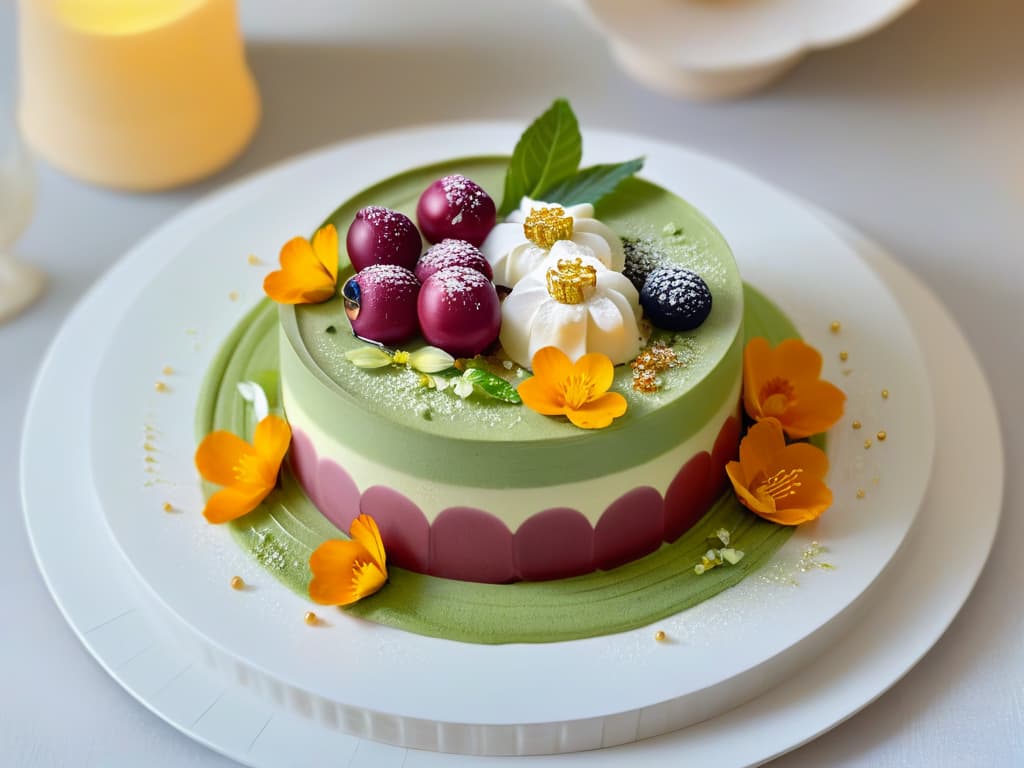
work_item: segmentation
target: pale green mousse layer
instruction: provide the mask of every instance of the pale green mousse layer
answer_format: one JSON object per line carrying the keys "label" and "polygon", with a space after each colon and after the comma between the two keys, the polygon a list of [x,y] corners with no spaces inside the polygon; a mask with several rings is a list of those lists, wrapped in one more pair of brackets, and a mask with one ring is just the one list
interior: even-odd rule
{"label": "pale green mousse layer", "polygon": [[[624,238],[641,240],[673,262],[698,272],[712,290],[713,310],[705,323],[691,333],[655,332],[654,338],[672,345],[684,364],[663,374],[660,391],[648,395],[633,390],[630,366],[618,365],[612,389],[627,398],[628,412],[606,429],[587,431],[574,427],[566,419],[543,416],[523,406],[500,402],[477,393],[466,399],[420,386],[417,373],[393,368],[362,370],[351,364],[343,353],[366,345],[351,333],[340,296],[322,304],[279,308],[283,331],[281,373],[288,397],[326,431],[373,461],[442,483],[491,488],[539,487],[599,477],[650,461],[704,428],[708,415],[721,410],[740,376],[742,349],[743,289],[732,253],[721,234],[692,205],[656,185],[634,177],[597,205],[596,216]],[[344,235],[358,210],[373,203],[402,211],[415,220],[415,206],[422,191],[437,178],[450,173],[464,173],[499,200],[508,159],[491,157],[455,160],[410,171],[384,181],[346,202],[328,218],[338,229],[342,244],[339,286],[353,273],[344,250]],[[491,370],[516,384],[526,372],[516,368],[507,370],[495,361]],[[411,351],[425,342],[414,340],[403,348]]]}
{"label": "pale green mousse layer", "polygon": [[[362,618],[415,633],[474,643],[556,642],[609,634],[645,626],[711,598],[763,566],[794,531],[760,519],[741,506],[730,491],[686,534],[648,556],[618,568],[564,580],[491,585],[441,579],[391,567],[388,583],[380,592],[345,610]],[[239,381],[256,380],[267,389],[272,408],[279,406],[277,395],[278,347],[276,306],[265,300],[245,317],[225,343],[206,376],[197,413],[197,431],[199,438],[218,428],[251,438],[254,417],[235,389]],[[279,486],[258,509],[229,525],[237,542],[280,582],[303,596],[308,593],[310,553],[326,539],[346,538],[317,511],[285,467]],[[774,344],[798,333],[783,313],[754,289],[744,287],[744,325],[746,337],[765,336]],[[698,577],[693,570],[718,527],[731,531],[733,545],[746,553],[736,566],[720,566]]]}

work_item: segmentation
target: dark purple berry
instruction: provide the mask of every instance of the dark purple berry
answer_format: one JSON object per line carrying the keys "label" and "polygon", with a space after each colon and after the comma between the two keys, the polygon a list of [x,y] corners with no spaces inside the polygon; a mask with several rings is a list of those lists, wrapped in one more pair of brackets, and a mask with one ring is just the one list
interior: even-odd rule
{"label": "dark purple berry", "polygon": [[367,267],[348,280],[342,288],[345,310],[356,335],[388,345],[396,345],[408,340],[418,332],[417,300],[420,289],[420,283],[409,269],[393,264],[380,264]]}
{"label": "dark purple berry", "polygon": [[493,200],[479,185],[462,175],[454,174],[442,178],[430,185],[422,194],[417,205],[417,221],[425,239],[431,243],[437,243],[446,238],[465,240],[479,247],[496,222],[496,209]]}
{"label": "dark purple berry", "polygon": [[418,313],[421,332],[429,344],[439,347],[455,357],[472,357],[482,352],[494,342],[498,335],[501,323],[500,303],[494,286],[483,274],[467,267],[455,266],[438,271],[424,281],[418,300]]}
{"label": "dark purple berry", "polygon": [[356,271],[360,271],[374,264],[396,264],[410,269],[414,267],[421,251],[422,241],[412,221],[402,213],[379,206],[369,206],[358,211],[347,233],[346,243],[349,259]]}
{"label": "dark purple berry", "polygon": [[705,281],[698,275],[690,270],[677,266],[658,268],[649,273],[640,293],[640,303],[651,322],[658,328],[675,331],[687,331],[695,329],[705,321],[712,309],[712,295]]}
{"label": "dark purple berry", "polygon": [[420,256],[415,268],[415,273],[418,279],[422,282],[436,272],[452,266],[461,266],[470,268],[480,272],[491,281],[493,277],[492,267],[477,247],[467,241],[448,238],[432,246]]}

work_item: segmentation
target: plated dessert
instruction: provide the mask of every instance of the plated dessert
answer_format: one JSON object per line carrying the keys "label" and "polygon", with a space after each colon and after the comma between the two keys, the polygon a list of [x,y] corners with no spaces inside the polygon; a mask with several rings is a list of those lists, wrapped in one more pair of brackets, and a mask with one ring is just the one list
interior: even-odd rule
{"label": "plated dessert", "polygon": [[559,100],[524,132],[511,157],[465,157],[407,171],[350,197],[310,234],[289,240],[263,286],[269,298],[238,326],[211,367],[199,402],[197,466],[210,485],[205,514],[210,523],[229,523],[239,544],[286,585],[318,602],[420,634],[486,643],[560,641],[639,627],[709,598],[764,565],[796,525],[822,515],[833,499],[824,481],[829,463],[818,439],[842,414],[844,394],[821,376],[822,356],[800,340],[786,316],[741,279],[728,245],[711,223],[674,193],[636,176],[643,159],[579,168],[583,144],[569,104]]}

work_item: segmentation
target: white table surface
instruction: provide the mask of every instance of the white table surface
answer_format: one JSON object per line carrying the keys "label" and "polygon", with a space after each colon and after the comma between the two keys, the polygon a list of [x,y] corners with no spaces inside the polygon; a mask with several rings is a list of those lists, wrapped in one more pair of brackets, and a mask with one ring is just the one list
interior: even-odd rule
{"label": "white table surface", "polygon": [[[129,195],[83,185],[40,163],[37,216],[17,250],[51,274],[50,292],[30,313],[0,328],[0,513],[10,524],[0,542],[0,650],[0,764],[19,766],[225,766],[235,764],[181,735],[132,699],[95,663],[60,617],[36,568],[24,532],[18,488],[18,449],[23,413],[41,355],[75,301],[124,252],[150,230],[211,190],[294,154],[365,133],[424,122],[501,118],[526,121],[561,94],[570,97],[584,127],[617,129],[685,143],[740,165],[824,207],[874,238],[922,279],[957,317],[987,373],[1005,426],[1007,482],[1000,534],[977,588],[947,634],[912,672],[875,703],[830,733],[773,764],[780,766],[1004,766],[1024,764],[1024,543],[1024,411],[1020,406],[1024,351],[1020,338],[1024,313],[1024,5],[1017,0],[927,0],[890,27],[867,40],[813,55],[777,87],[745,101],[709,106],[680,102],[646,91],[618,71],[601,41],[568,8],[542,0],[520,0],[510,12],[498,4],[447,1],[428,3],[307,1],[289,4],[286,18],[275,0],[244,0],[243,19],[252,67],[262,90],[266,117],[252,145],[235,166],[200,184],[165,194]],[[16,92],[14,3],[0,1],[0,112],[12,111]],[[55,481],[59,481],[60,457],[54,457]]]}

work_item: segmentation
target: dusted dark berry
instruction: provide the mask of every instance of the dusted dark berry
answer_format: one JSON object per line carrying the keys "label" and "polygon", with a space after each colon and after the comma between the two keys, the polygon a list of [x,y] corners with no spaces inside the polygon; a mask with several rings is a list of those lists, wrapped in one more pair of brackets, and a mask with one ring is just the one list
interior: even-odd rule
{"label": "dusted dark berry", "polygon": [[355,335],[387,345],[397,345],[414,336],[418,332],[417,300],[420,289],[420,283],[409,269],[394,264],[380,264],[367,267],[348,280],[342,288],[345,309]]}
{"label": "dusted dark berry", "polygon": [[496,207],[489,195],[476,183],[462,175],[454,174],[442,178],[430,185],[422,194],[417,205],[417,221],[425,239],[431,243],[437,243],[446,238],[465,240],[479,247],[496,222]]}
{"label": "dusted dark berry", "polygon": [[705,281],[696,273],[678,266],[657,268],[649,274],[640,293],[640,303],[651,322],[658,328],[676,331],[688,331],[696,328],[706,320],[712,308],[712,295]]}
{"label": "dusted dark berry", "polygon": [[418,279],[422,282],[436,272],[452,266],[462,266],[476,270],[491,280],[493,276],[492,267],[477,247],[467,241],[448,238],[432,246],[420,256],[415,268],[415,273]]}
{"label": "dusted dark berry", "polygon": [[631,281],[638,292],[642,290],[645,282],[650,273],[654,270],[670,263],[655,241],[649,238],[623,239],[624,261],[623,274]]}
{"label": "dusted dark berry", "polygon": [[369,206],[358,211],[347,233],[346,244],[350,260],[356,271],[360,271],[374,264],[396,264],[410,269],[414,267],[421,251],[422,241],[414,224],[406,215],[393,210],[378,206]]}
{"label": "dusted dark berry", "polygon": [[421,332],[429,344],[439,347],[455,357],[472,357],[482,352],[496,340],[500,329],[501,310],[495,287],[483,274],[467,267],[453,266],[434,273],[423,282],[418,301],[418,313]]}

